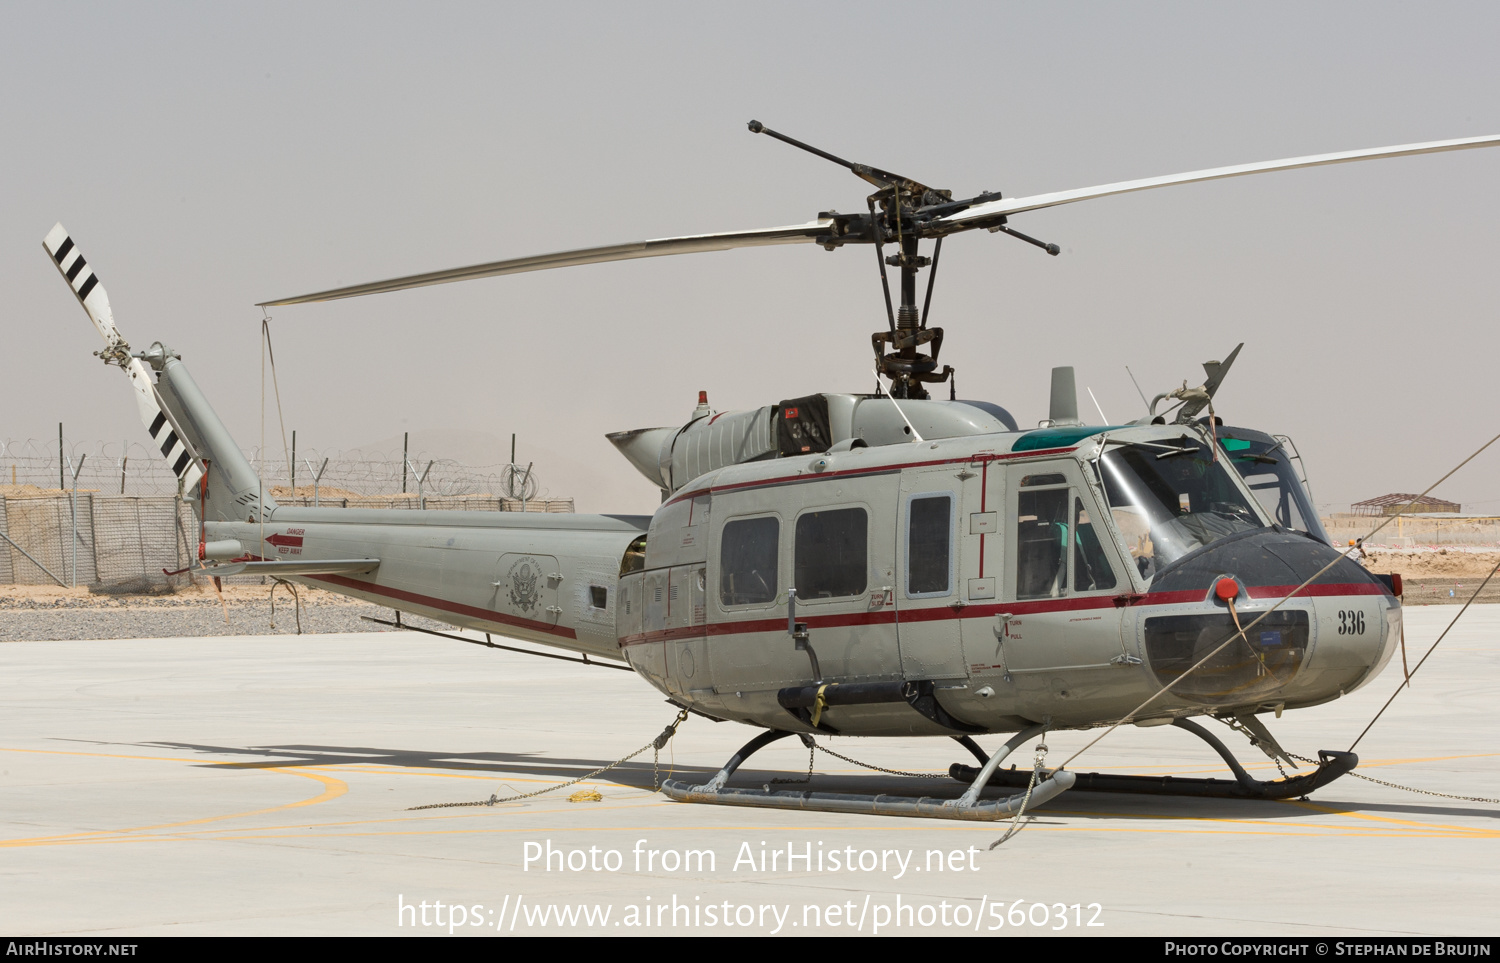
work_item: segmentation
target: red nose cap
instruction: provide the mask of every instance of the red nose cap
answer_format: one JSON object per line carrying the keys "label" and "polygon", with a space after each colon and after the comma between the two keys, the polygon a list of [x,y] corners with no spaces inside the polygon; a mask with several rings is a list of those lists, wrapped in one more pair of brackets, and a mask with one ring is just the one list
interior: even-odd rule
{"label": "red nose cap", "polygon": [[1227,602],[1237,597],[1240,591],[1240,587],[1236,581],[1232,578],[1226,577],[1222,577],[1215,583],[1214,590],[1216,596],[1221,600]]}

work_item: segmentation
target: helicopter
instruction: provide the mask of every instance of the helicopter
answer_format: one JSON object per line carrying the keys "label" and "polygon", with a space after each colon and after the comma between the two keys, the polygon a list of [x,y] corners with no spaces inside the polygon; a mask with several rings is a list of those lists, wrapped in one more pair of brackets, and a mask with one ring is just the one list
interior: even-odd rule
{"label": "helicopter", "polygon": [[[1220,721],[1272,758],[1295,765],[1260,717],[1329,702],[1369,682],[1390,660],[1402,626],[1399,586],[1343,557],[1320,530],[1290,438],[1223,425],[1212,399],[1239,350],[1206,365],[1203,384],[1159,394],[1144,417],[1119,425],[1086,425],[1079,417],[1072,368],[1054,368],[1048,420],[1028,430],[996,403],[958,399],[953,366],[940,363],[944,329],[928,325],[933,287],[945,238],[975,229],[1006,234],[1058,256],[1060,248],[1012,228],[1011,216],[1117,194],[1274,171],[1500,145],[1495,135],[1251,163],[1011,199],[989,192],[965,198],[882,169],[846,160],[751,121],[748,128],[847,168],[874,188],[861,214],[826,211],[800,225],[675,237],[499,261],[262,302],[270,308],[590,263],[791,243],[874,248],[888,324],[871,335],[875,393],[824,392],[739,411],[713,410],[703,392],[685,425],[619,431],[606,437],[662,494],[653,516],[400,511],[277,506],[175,351],[158,342],[136,353],[118,332],[104,288],[60,223],[44,239],[45,249],[106,342],[100,358],[127,371],[142,422],[171,465],[200,522],[197,575],[261,574],[341,593],[402,612],[489,634],[577,653],[580,662],[633,670],[684,712],[761,729],[706,782],[667,779],[661,790],[684,802],[985,820],[1043,803],[1070,788],[1251,798],[1301,797],[1356,768],[1354,753],[1323,751],[1310,773],[1257,781],[1195,716]],[[774,740],[821,735],[952,738],[980,763],[948,770],[969,787],[957,798],[851,794],[728,785],[743,761]],[[1233,780],[1002,770],[999,764],[1025,742],[1047,731],[1119,724],[1177,727],[1205,740],[1234,772]],[[975,740],[997,734],[1009,737],[991,754]],[[986,800],[989,786],[1029,790]],[[920,306],[916,280],[929,271]]]}

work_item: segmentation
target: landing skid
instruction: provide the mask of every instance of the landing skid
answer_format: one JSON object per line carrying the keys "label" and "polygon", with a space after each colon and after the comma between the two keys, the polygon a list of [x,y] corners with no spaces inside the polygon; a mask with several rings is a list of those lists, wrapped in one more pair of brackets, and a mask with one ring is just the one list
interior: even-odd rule
{"label": "landing skid", "polygon": [[[1225,798],[1282,799],[1305,796],[1354,769],[1358,763],[1358,756],[1352,752],[1320,751],[1318,768],[1308,774],[1271,781],[1258,780],[1249,775],[1220,740],[1202,726],[1185,719],[1177,719],[1171,724],[1194,734],[1212,746],[1229,766],[1234,775],[1234,780],[1164,776],[1144,776],[1103,773],[1076,773],[1075,788],[1085,791],[1116,792]],[[1031,775],[1028,771],[1006,770],[995,774],[987,781],[992,785],[1025,787]],[[950,769],[950,776],[962,782],[972,782],[983,771],[970,766],[955,763]]]}
{"label": "landing skid", "polygon": [[[695,785],[675,780],[665,781],[660,790],[675,801],[811,811],[990,821],[1014,814],[1024,804],[1028,809],[1047,802],[1074,785],[1075,776],[1069,772],[1043,773],[1028,796],[1023,792],[997,800],[979,801],[980,792],[997,772],[1000,764],[1013,750],[1048,728],[1039,724],[1013,736],[995,755],[988,758],[982,770],[974,770],[969,789],[960,798],[916,797],[887,794],[873,795],[725,787],[728,780],[749,756],[765,746],[793,733],[773,731],[762,732],[734,754],[721,770],[706,783]],[[975,745],[959,741],[979,758],[984,756]],[[1020,786],[1024,790],[1032,775],[1028,769]]]}

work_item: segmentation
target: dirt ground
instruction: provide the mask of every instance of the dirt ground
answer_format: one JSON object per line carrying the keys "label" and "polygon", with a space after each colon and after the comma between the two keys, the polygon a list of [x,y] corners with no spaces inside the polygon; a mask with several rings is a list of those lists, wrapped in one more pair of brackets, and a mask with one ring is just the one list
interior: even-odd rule
{"label": "dirt ground", "polygon": [[299,587],[300,610],[285,586],[277,586],[274,610],[269,585],[225,586],[222,605],[211,585],[162,594],[91,594],[88,588],[0,585],[0,642],[20,641],[271,635],[309,633],[389,631],[387,627],[362,617],[390,620],[393,611],[318,589]]}
{"label": "dirt ground", "polygon": [[1363,563],[1368,570],[1379,573],[1399,573],[1406,579],[1461,579],[1480,580],[1490,573],[1500,561],[1500,551],[1472,551],[1439,549],[1435,551],[1399,551],[1376,549],[1368,551]]}
{"label": "dirt ground", "polygon": [[[87,586],[68,588],[51,585],[0,585],[0,610],[48,608],[172,608],[203,605],[219,606],[219,598],[211,585],[189,586],[164,594],[93,594]],[[222,591],[224,603],[232,607],[247,605],[268,605],[270,587],[265,585],[225,585]],[[323,590],[300,585],[298,590],[304,607],[332,605],[363,606],[367,603]],[[280,597],[289,598],[285,587],[277,589]]]}

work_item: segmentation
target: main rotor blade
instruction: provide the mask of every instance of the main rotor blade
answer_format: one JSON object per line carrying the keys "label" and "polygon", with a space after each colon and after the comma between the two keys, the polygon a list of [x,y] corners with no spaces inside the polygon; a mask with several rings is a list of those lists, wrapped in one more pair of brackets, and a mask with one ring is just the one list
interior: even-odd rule
{"label": "main rotor blade", "polygon": [[1175,185],[1275,171],[1500,145],[1500,135],[1493,135],[1323,154],[1263,162],[1244,164],[1134,180],[1072,190],[985,202],[932,222],[961,229],[981,225],[974,222],[1010,214],[1052,207],[1084,200]]}
{"label": "main rotor blade", "polygon": [[257,304],[266,307],[325,301],[488,277],[587,264],[669,255],[731,250],[735,248],[811,242],[821,235],[829,234],[835,223],[831,218],[822,218],[805,224],[741,231],[666,238],[519,258],[356,285]]}

